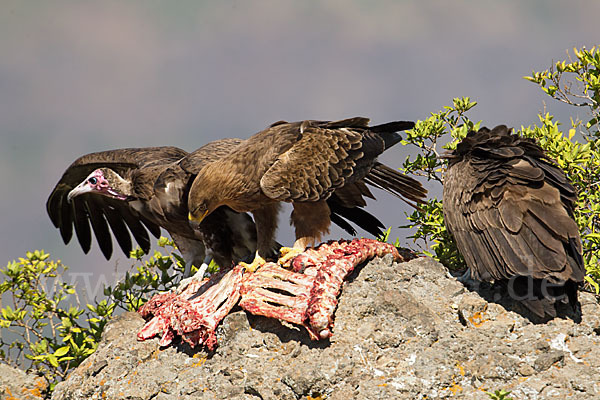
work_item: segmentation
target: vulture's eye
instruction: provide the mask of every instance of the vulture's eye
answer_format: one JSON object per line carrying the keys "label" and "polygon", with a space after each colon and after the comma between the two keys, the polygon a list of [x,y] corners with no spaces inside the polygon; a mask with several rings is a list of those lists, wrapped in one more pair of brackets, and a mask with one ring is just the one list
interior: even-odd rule
{"label": "vulture's eye", "polygon": [[97,180],[98,182],[97,178],[93,177],[92,177],[87,181],[93,185],[97,184]]}

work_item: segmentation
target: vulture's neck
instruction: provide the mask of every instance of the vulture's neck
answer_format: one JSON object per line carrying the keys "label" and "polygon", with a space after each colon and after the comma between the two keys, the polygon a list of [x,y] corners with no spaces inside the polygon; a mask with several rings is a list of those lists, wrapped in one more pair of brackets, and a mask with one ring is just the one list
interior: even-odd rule
{"label": "vulture's neck", "polygon": [[125,196],[132,197],[138,197],[134,190],[132,181],[130,176],[125,178],[123,177],[113,170],[107,168],[104,172],[105,176],[109,183],[112,188],[117,192]]}

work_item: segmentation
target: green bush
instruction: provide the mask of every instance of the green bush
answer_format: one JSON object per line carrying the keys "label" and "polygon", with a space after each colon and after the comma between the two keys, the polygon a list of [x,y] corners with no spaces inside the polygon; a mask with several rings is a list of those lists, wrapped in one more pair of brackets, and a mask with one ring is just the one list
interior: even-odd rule
{"label": "green bush", "polygon": [[[583,254],[587,271],[586,280],[598,295],[600,291],[600,269],[598,255],[600,245],[600,49],[593,48],[589,50],[574,50],[575,59],[558,62],[551,68],[541,72],[534,72],[524,79],[534,82],[549,96],[573,106],[586,108],[590,115],[588,121],[572,120],[566,134],[559,129],[560,124],[548,113],[539,115],[539,125],[520,127],[517,132],[524,136],[534,138],[562,168],[578,190],[575,218],[581,233],[583,244]],[[478,129],[483,123],[471,121],[465,114],[477,104],[467,97],[453,100],[453,104],[423,121],[418,121],[413,130],[408,132],[404,143],[417,146],[422,152],[414,158],[408,158],[403,165],[403,172],[424,176],[430,181],[443,183],[443,172],[447,163],[438,157],[443,149],[453,149],[469,130]],[[442,202],[432,197],[425,206],[408,216],[409,224],[403,227],[415,228],[415,233],[411,236],[420,247],[424,253],[437,259],[451,269],[459,269],[465,267],[464,261],[458,252],[453,239],[445,227],[443,219]],[[576,138],[578,131],[582,137],[581,141]]]}
{"label": "green bush", "polygon": [[[68,296],[75,294],[74,287],[62,280],[66,267],[59,261],[49,260],[49,255],[43,251],[27,252],[25,258],[9,262],[6,268],[1,270],[5,277],[0,287],[0,294],[4,300],[9,297],[11,304],[1,308],[0,326],[3,331],[0,340],[0,357],[6,362],[13,365],[24,365],[30,360],[31,368],[43,375],[52,383],[64,378],[69,371],[77,366],[96,349],[102,330],[114,311],[114,305],[110,305],[104,300],[94,305],[87,305],[87,309],[65,304]],[[6,343],[6,333],[19,338],[15,341]]]}
{"label": "green bush", "polygon": [[104,288],[105,299],[81,306],[74,285],[66,283],[64,278],[67,268],[59,261],[50,261],[50,255],[42,251],[27,252],[26,257],[10,262],[1,272],[4,276],[0,291],[4,304],[0,311],[0,327],[2,331],[0,338],[0,359],[10,365],[29,369],[45,377],[50,383],[50,389],[96,350],[106,324],[118,310],[135,311],[155,293],[171,289],[179,283],[185,265],[171,241],[164,237],[159,239],[158,244],[166,255],[156,250],[152,256],[145,257],[141,249],[132,250],[131,257],[135,261],[122,280]]}

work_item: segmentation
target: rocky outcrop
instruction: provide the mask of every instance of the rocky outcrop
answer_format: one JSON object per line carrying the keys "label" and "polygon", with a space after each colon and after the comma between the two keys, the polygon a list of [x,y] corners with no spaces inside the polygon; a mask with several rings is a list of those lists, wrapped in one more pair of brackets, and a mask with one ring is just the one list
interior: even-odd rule
{"label": "rocky outcrop", "polygon": [[303,329],[266,318],[249,315],[238,309],[226,317],[217,330],[219,344],[215,351],[193,350],[184,345],[159,348],[157,339],[138,343],[136,335],[145,322],[136,312],[123,314],[108,325],[98,350],[55,389],[52,399],[294,399],[321,398],[346,400],[395,398],[404,399],[490,399],[484,391],[509,390],[513,399],[600,399],[600,308],[594,297],[586,292],[581,294],[583,314],[580,324],[568,319],[555,319],[544,324],[535,324],[510,309],[511,304],[488,302],[476,292],[471,292],[449,275],[442,265],[428,258],[421,258],[397,265],[387,256],[373,261],[354,273],[344,285],[336,313],[332,339],[314,343]]}
{"label": "rocky outcrop", "polygon": [[48,383],[45,378],[26,373],[20,369],[12,367],[6,364],[0,363],[0,399],[5,400],[38,400],[43,399],[47,392],[48,387]]}

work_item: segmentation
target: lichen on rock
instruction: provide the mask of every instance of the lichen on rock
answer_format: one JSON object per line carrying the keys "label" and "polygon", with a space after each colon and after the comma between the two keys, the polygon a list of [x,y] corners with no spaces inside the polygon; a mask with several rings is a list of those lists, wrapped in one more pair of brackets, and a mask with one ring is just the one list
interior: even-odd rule
{"label": "lichen on rock", "polygon": [[373,259],[349,278],[339,296],[332,338],[324,341],[312,341],[305,329],[269,318],[254,316],[235,308],[217,328],[218,347],[212,352],[194,349],[184,344],[160,348],[158,338],[139,343],[136,334],[145,322],[137,313],[125,313],[109,324],[97,351],[56,388],[52,399],[304,399],[308,397],[346,400],[351,398],[370,399],[392,398],[411,399],[490,399],[484,391],[509,390],[513,398],[600,399],[600,307],[592,294],[581,292],[582,320],[579,324],[569,319],[555,319],[544,324],[535,324],[521,315],[468,290],[447,272],[442,265],[428,258],[420,258],[404,263],[395,263],[390,256]]}

